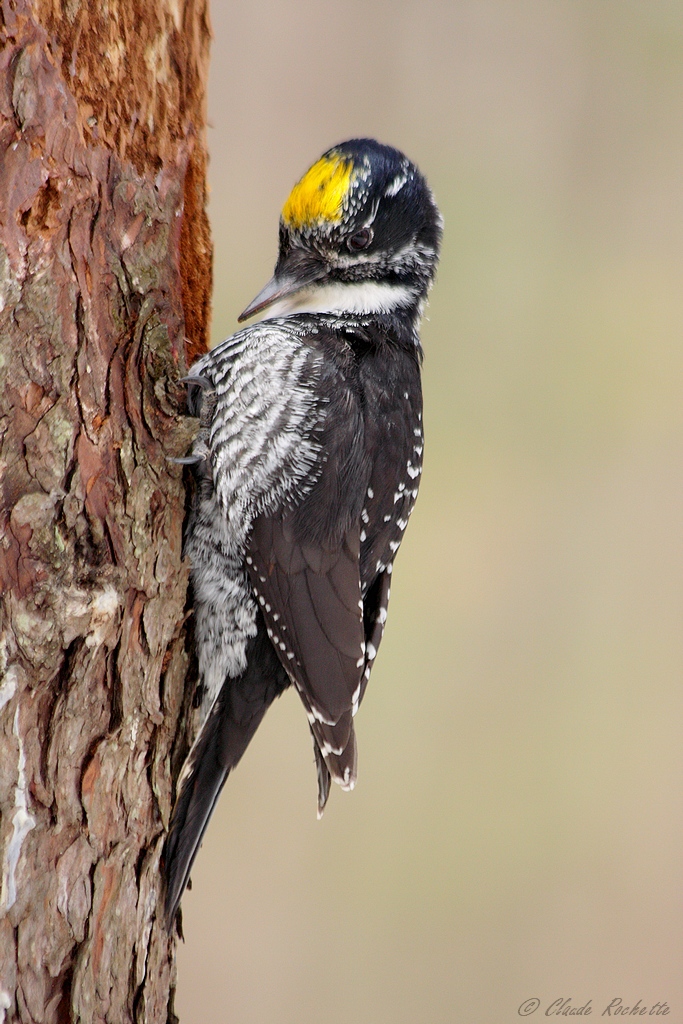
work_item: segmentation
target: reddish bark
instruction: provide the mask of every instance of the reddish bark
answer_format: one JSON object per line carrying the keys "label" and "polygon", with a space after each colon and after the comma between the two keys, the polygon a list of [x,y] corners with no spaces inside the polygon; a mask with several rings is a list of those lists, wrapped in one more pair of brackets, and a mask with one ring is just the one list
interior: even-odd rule
{"label": "reddish bark", "polygon": [[183,416],[184,389],[176,383],[187,365],[186,348],[202,351],[208,325],[211,247],[205,209],[205,90],[209,34],[205,0],[150,4],[129,0],[106,6],[2,0],[0,70],[0,473],[2,478],[0,672],[0,1021],[165,1021],[172,1016],[175,947],[164,926],[159,861],[171,807],[172,769],[185,743],[183,707],[187,659],[183,623],[187,568],[180,553],[184,494],[181,471],[168,460],[187,448],[192,423]]}

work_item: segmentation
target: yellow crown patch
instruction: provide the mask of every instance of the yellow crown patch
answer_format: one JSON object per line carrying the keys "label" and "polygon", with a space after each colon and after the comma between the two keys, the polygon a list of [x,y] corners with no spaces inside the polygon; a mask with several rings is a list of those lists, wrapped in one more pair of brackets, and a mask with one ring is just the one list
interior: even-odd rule
{"label": "yellow crown patch", "polygon": [[312,166],[294,187],[282,211],[282,218],[289,228],[298,229],[311,226],[321,221],[335,223],[341,220],[343,201],[349,189],[353,168],[351,161],[346,160],[339,156],[332,155],[322,157]]}

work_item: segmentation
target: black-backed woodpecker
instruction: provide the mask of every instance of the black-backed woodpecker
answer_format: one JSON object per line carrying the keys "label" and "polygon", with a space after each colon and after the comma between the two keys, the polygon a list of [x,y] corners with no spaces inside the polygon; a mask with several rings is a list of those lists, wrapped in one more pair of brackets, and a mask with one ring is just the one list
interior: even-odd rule
{"label": "black-backed woodpecker", "polygon": [[182,773],[165,852],[168,919],[175,914],[206,826],[228,773],[237,764],[272,701],[293,683],[308,715],[317,765],[319,815],[327,802],[331,778],[346,790],[356,784],[357,758],[353,719],[361,703],[386,622],[393,564],[418,492],[423,450],[420,320],[438,260],[443,222],[424,176],[401,152],[370,139],[354,139],[328,150],[296,184],[282,211],[275,275],[239,319],[266,313],[267,318],[244,328],[201,358],[190,370],[188,401],[201,426],[190,457],[196,479],[196,494],[184,545],[190,561],[199,679],[196,738]]}

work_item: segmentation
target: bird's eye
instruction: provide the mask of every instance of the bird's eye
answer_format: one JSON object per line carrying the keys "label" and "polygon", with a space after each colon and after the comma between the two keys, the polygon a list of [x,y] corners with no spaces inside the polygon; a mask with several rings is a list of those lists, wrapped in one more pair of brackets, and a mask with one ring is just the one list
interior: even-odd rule
{"label": "bird's eye", "polygon": [[352,251],[360,251],[367,248],[371,244],[373,237],[373,233],[372,228],[365,226],[348,238],[347,242],[348,248]]}

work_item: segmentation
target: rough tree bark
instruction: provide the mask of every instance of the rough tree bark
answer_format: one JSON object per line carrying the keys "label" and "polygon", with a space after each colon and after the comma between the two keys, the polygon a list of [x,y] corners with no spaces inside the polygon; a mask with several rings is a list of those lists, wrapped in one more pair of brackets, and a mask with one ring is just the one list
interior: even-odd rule
{"label": "rough tree bark", "polygon": [[3,500],[0,557],[3,602],[0,631],[0,1021],[164,1022],[173,1018],[175,944],[163,922],[160,856],[171,807],[173,769],[182,753],[184,682],[188,659],[183,628],[187,568],[180,557],[184,496],[181,471],[168,459],[187,450],[189,427],[183,416],[186,339],[194,352],[203,350],[207,330],[211,251],[205,208],[205,88],[210,34],[205,0],[0,0],[0,467]]}

